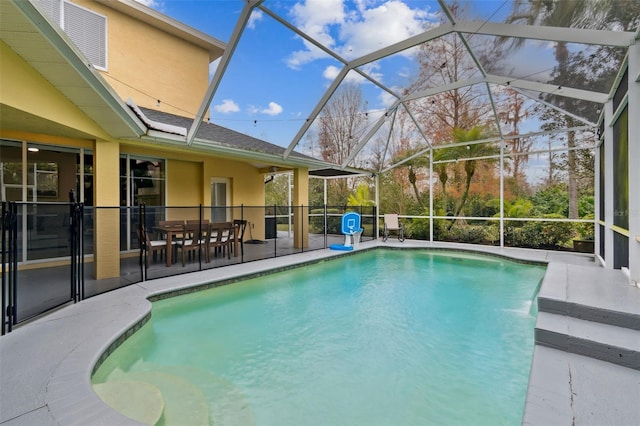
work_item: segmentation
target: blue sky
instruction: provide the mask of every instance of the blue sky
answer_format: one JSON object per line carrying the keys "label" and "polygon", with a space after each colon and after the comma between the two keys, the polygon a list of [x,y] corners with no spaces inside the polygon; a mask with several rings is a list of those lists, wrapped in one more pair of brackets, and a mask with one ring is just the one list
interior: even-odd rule
{"label": "blue sky", "polygon": [[[307,43],[291,31],[262,12],[256,11],[250,21],[211,105],[211,122],[287,147],[343,65]],[[437,21],[440,10],[437,2],[432,0],[267,0],[262,4],[307,33],[348,60],[356,58],[421,32]],[[228,42],[244,4],[242,0],[138,0],[156,10],[223,41]],[[406,52],[383,60],[371,66],[369,70],[386,86],[401,89],[416,72],[411,52]],[[393,99],[356,75],[350,75],[349,79],[360,83],[365,96],[367,108],[372,120],[386,108]],[[484,19],[498,11],[493,18],[510,11],[504,1],[469,1],[466,6],[479,19]]]}
{"label": "blue sky", "polygon": [[[286,147],[302,127],[341,68],[343,64],[310,44],[262,11],[255,9],[210,106],[211,122]],[[423,32],[439,22],[441,10],[437,0],[265,0],[263,5],[346,60],[354,59]],[[228,42],[245,3],[241,0],[138,0],[146,5],[224,42]],[[364,70],[386,87],[399,94],[416,76],[418,71],[413,50],[401,52],[364,66]],[[514,76],[527,76],[544,81],[555,64],[552,43],[527,41],[528,48],[513,56],[507,71]],[[364,98],[368,127],[372,125],[396,99],[352,71],[345,80],[359,84]],[[458,0],[468,19],[501,22],[512,12],[513,0]],[[523,123],[522,130],[535,131],[539,126],[539,122]],[[488,36],[477,36],[477,43],[493,43]],[[211,77],[215,69],[215,62],[210,69]],[[299,144],[295,150],[305,151]]]}

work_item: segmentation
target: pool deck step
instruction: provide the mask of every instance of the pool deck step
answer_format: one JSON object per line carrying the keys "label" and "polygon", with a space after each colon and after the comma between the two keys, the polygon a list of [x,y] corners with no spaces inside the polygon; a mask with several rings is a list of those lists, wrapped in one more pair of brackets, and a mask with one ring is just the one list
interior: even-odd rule
{"label": "pool deck step", "polygon": [[573,265],[552,263],[548,266],[544,280],[537,298],[538,311],[581,319],[640,331],[640,289],[629,284],[626,277],[619,270]]}
{"label": "pool deck step", "polygon": [[538,312],[535,333],[536,344],[609,362],[625,367],[640,370],[640,289],[629,284],[626,278],[621,272],[607,269],[564,264],[560,265],[551,263],[548,268],[537,298]]}
{"label": "pool deck step", "polygon": [[596,322],[563,315],[553,314],[539,311],[535,331],[535,344],[593,358],[640,371],[640,331],[633,329]]}

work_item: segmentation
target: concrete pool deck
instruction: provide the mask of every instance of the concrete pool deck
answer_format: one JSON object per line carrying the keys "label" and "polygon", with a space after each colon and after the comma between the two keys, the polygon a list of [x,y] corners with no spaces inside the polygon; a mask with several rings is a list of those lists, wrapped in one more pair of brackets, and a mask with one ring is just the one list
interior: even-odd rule
{"label": "concrete pool deck", "polygon": [[[622,272],[600,268],[590,256],[559,252],[415,241],[398,242],[392,238],[386,243],[376,240],[361,244],[360,249],[383,247],[462,249],[550,263],[538,297],[539,313],[536,328],[536,340],[523,421],[526,425],[640,425],[640,289],[630,286]],[[258,274],[346,254],[326,249],[242,264],[138,283],[70,305],[18,327],[0,339],[0,425],[133,425],[137,423],[113,410],[94,393],[90,381],[93,367],[112,344],[132,332],[132,328],[149,314],[151,304],[147,299],[152,296],[252,274]]]}

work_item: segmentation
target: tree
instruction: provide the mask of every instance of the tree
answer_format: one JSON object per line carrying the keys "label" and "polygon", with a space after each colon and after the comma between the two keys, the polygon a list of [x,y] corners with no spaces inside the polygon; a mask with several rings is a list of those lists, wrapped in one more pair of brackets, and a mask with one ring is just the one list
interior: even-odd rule
{"label": "tree", "polygon": [[271,206],[276,205],[281,206],[285,206],[289,205],[289,174],[278,174],[273,176],[273,180],[269,176],[265,181],[265,206]]}
{"label": "tree", "polygon": [[[465,176],[464,190],[462,196],[453,216],[459,216],[463,210],[468,199],[471,182],[477,170],[477,158],[496,154],[496,149],[492,144],[482,143],[477,144],[471,144],[464,146],[458,146],[453,150],[459,152],[465,149],[467,158],[463,161]],[[481,126],[475,126],[467,131],[458,128],[454,129],[454,142],[473,142],[484,138],[483,129]],[[454,224],[452,222],[450,227]]]}
{"label": "tree", "polygon": [[520,137],[520,123],[529,117],[529,112],[524,109],[524,105],[525,98],[513,89],[507,89],[502,92],[503,102],[497,103],[498,115],[500,121],[510,127],[510,131],[505,133],[505,136],[512,136],[508,139],[505,139],[505,143],[510,147],[513,154],[511,157],[505,157],[511,161],[505,164],[505,168],[510,166],[511,174],[510,181],[505,182],[511,184],[511,190],[517,196],[521,196],[528,192],[528,188],[523,170],[529,159],[529,153],[530,149],[533,144],[533,138],[527,137]]}
{"label": "tree", "polygon": [[[454,140],[454,128],[470,129],[477,125],[484,127],[493,117],[490,103],[486,101],[486,92],[477,90],[474,86],[468,86],[411,101],[409,107],[423,132],[410,131],[414,121],[406,119],[408,113],[401,109],[396,120],[396,128],[400,136],[400,149],[395,153],[394,160],[399,161],[425,149],[430,144],[434,147]],[[405,89],[404,94],[410,94],[458,81],[472,78],[477,71],[477,67],[468,53],[464,41],[456,34],[450,34],[430,41],[420,46],[418,52],[418,71],[412,83]],[[425,155],[404,163],[403,168],[421,212],[426,209],[425,196],[427,185],[431,178],[429,174],[429,157]],[[458,175],[455,169],[447,160],[453,159],[450,155],[452,150],[447,149],[443,150],[433,149],[433,171],[436,175],[442,191],[438,201],[441,210],[448,213],[451,202],[448,192],[448,186]],[[462,13],[458,5],[453,4],[454,14]],[[423,134],[427,137],[428,141],[423,140]],[[420,185],[421,179],[425,184]]]}
{"label": "tree", "polygon": [[375,206],[375,201],[370,199],[369,191],[369,187],[366,183],[362,183],[358,185],[354,194],[350,194],[347,205],[352,207],[359,206]]}
{"label": "tree", "polygon": [[336,164],[342,164],[350,154],[358,143],[366,122],[365,105],[360,87],[354,84],[346,84],[336,91],[334,95],[325,106],[319,116],[319,132],[318,138],[322,159]]}
{"label": "tree", "polygon": [[[556,27],[583,27],[599,29],[610,29],[621,26],[626,29],[637,25],[640,14],[640,5],[636,2],[615,2],[611,0],[567,0],[559,1],[537,0],[516,0],[507,22],[512,23],[538,24]],[[597,82],[602,66],[596,65],[599,61],[594,60],[598,52],[591,54],[589,63],[582,62],[582,69],[574,63],[583,53],[572,54],[563,40],[555,43],[555,57],[557,64],[549,82],[560,87],[590,78],[591,83]],[[566,160],[568,175],[569,209],[568,218],[578,218],[578,172],[579,161],[577,157],[575,132],[568,132]],[[563,110],[589,119],[593,122],[597,122],[597,113],[584,110],[583,103],[564,97],[549,94],[542,97],[547,101],[558,106]],[[547,128],[569,128],[575,125],[576,121],[573,117],[556,112],[548,113]],[[513,38],[510,47],[516,48],[522,45],[525,39]],[[614,49],[604,46],[598,49],[601,57],[603,52],[614,53]],[[603,87],[601,91],[608,93],[611,87]],[[619,60],[604,62],[606,63],[620,64]],[[589,87],[597,89],[596,85],[590,83]],[[502,44],[507,40],[501,39]]]}
{"label": "tree", "polygon": [[[323,160],[336,164],[342,164],[352,152],[357,145],[364,131],[364,127],[366,123],[365,104],[360,87],[354,84],[346,84],[336,91],[334,95],[325,106],[319,116],[318,146],[320,150],[320,155]],[[350,192],[347,179],[337,179],[329,183],[335,195],[334,203],[341,204],[345,202]]]}

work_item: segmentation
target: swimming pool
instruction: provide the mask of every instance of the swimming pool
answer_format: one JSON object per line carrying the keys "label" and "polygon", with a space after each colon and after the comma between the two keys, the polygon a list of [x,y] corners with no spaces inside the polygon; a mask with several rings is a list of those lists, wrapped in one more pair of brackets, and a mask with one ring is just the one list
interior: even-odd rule
{"label": "swimming pool", "polygon": [[545,267],[516,263],[502,258],[473,256],[461,253],[424,251],[376,250],[186,295],[154,302],[151,320],[107,358],[94,375],[93,383],[147,383],[160,390],[165,402],[165,424],[209,421],[213,424],[305,425],[446,424],[520,424],[533,346],[534,313],[531,306]]}

